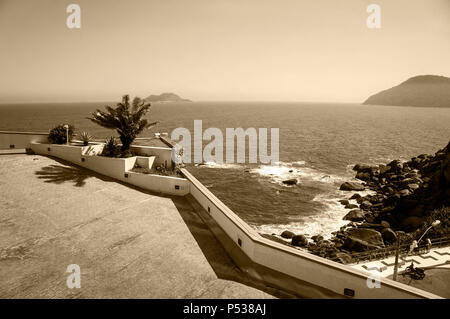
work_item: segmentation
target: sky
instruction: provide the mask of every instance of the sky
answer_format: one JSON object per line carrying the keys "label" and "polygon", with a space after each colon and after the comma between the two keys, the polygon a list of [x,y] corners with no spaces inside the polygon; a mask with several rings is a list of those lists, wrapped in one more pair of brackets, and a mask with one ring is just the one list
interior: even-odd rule
{"label": "sky", "polygon": [[[362,102],[370,95],[398,84],[415,75],[428,74],[450,76],[450,0],[308,0],[38,0],[0,0],[0,103],[19,102],[78,102],[119,100],[124,93],[143,97],[164,92],[172,92],[196,101],[279,101]],[[368,29],[366,7],[373,2],[381,6],[381,29]],[[68,29],[66,7],[73,2],[81,7],[81,29]]]}

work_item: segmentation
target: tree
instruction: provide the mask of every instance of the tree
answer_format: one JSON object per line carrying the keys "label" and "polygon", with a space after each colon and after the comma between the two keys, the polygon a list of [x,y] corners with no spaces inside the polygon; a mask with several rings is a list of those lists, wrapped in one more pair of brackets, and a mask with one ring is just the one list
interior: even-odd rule
{"label": "tree", "polygon": [[149,110],[151,105],[138,97],[134,98],[131,104],[129,95],[124,95],[122,98],[122,102],[118,103],[116,108],[108,106],[105,107],[106,111],[102,111],[98,109],[88,119],[97,124],[103,127],[116,130],[119,135],[120,140],[122,144],[121,148],[122,156],[128,155],[130,146],[136,137],[145,129],[147,129],[157,124],[158,122],[149,123],[147,119],[143,118]]}

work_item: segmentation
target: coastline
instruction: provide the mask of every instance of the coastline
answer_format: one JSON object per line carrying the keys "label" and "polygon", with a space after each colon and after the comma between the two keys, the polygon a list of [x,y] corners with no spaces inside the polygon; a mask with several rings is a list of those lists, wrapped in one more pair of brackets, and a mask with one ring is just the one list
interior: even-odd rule
{"label": "coastline", "polygon": [[[331,233],[329,239],[319,235],[308,238],[302,234],[295,234],[288,229],[277,236],[271,235],[263,235],[279,242],[300,247],[316,255],[346,264],[356,262],[354,255],[365,255],[370,259],[370,253],[386,248],[391,248],[397,239],[397,234],[401,235],[400,241],[402,245],[410,244],[413,240],[417,240],[427,227],[437,218],[441,216],[441,225],[430,231],[427,238],[434,239],[450,235],[450,226],[448,220],[450,201],[450,143],[433,155],[422,154],[407,161],[394,160],[386,164],[372,165],[357,164],[353,168],[357,182],[352,181],[343,183],[339,189],[350,194],[338,202],[349,211],[342,219],[349,222],[337,231]],[[357,192],[372,191],[369,195],[362,196]],[[419,248],[425,243],[422,242]]]}

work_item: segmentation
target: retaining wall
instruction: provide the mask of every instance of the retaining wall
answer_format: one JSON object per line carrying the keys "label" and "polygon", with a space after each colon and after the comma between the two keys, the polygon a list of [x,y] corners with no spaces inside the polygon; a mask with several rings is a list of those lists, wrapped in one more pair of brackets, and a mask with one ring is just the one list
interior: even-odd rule
{"label": "retaining wall", "polygon": [[30,148],[31,143],[48,143],[48,138],[47,140],[48,133],[42,132],[24,132],[4,131],[0,131],[0,149],[25,149]]}
{"label": "retaining wall", "polygon": [[83,146],[31,143],[31,149],[37,154],[57,157],[109,177],[155,192],[160,192],[166,194],[183,196],[189,193],[189,182],[183,178],[168,176],[130,172],[139,157],[121,158],[114,158],[92,155],[82,155],[88,153],[92,154],[98,152],[101,148],[93,146]]}

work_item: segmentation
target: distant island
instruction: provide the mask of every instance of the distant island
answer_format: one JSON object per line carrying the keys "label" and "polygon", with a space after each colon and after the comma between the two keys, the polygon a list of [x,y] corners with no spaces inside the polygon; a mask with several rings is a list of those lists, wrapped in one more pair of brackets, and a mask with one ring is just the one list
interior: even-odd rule
{"label": "distant island", "polygon": [[432,75],[419,75],[411,78],[397,86],[380,92],[369,97],[363,104],[368,105],[384,105],[407,106],[432,107],[450,107],[450,78],[442,76]]}
{"label": "distant island", "polygon": [[145,98],[144,100],[148,102],[165,102],[163,103],[172,102],[192,102],[191,100],[182,98],[176,94],[172,93],[163,93],[159,95],[151,95]]}

